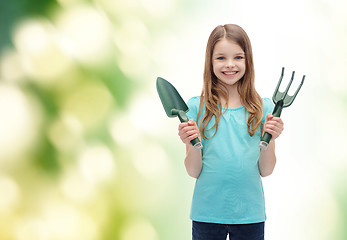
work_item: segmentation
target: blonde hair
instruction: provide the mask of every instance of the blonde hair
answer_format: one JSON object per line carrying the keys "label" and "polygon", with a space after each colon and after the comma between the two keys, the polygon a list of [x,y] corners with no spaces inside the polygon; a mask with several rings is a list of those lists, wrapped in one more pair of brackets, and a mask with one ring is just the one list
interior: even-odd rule
{"label": "blonde hair", "polygon": [[[239,26],[234,24],[218,25],[211,33],[207,43],[205,59],[203,89],[202,88],[201,99],[205,100],[200,102],[199,110],[197,119],[199,119],[202,113],[203,103],[205,103],[206,110],[204,115],[199,122],[200,134],[204,139],[209,139],[204,132],[215,128],[213,136],[217,133],[218,128],[218,124],[222,114],[221,97],[227,101],[228,92],[218,84],[218,80],[213,71],[212,60],[212,56],[214,48],[217,42],[223,39],[227,39],[236,43],[241,47],[245,54],[245,58],[246,70],[244,76],[238,81],[238,91],[240,95],[241,101],[245,108],[249,113],[247,122],[248,132],[250,136],[254,135],[260,127],[262,123],[262,100],[261,98],[255,89],[254,82],[254,69],[251,43],[245,31]],[[211,128],[206,130],[207,125],[214,115],[215,119],[215,123]]]}

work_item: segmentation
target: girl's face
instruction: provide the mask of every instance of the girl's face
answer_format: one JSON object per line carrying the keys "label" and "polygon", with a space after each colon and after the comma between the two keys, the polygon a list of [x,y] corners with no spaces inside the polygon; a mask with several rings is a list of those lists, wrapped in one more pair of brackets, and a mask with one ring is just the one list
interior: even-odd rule
{"label": "girl's face", "polygon": [[212,58],[213,71],[219,81],[220,81],[228,86],[236,86],[236,83],[244,76],[246,68],[245,56],[244,52],[240,46],[234,42],[225,38],[216,43],[213,51]]}

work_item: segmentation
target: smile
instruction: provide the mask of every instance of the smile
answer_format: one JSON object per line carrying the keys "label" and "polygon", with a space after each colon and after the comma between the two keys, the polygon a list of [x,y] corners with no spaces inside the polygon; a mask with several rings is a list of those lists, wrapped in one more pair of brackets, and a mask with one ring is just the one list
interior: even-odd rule
{"label": "smile", "polygon": [[239,72],[235,71],[226,71],[224,72],[223,73],[223,74],[228,75],[234,75]]}

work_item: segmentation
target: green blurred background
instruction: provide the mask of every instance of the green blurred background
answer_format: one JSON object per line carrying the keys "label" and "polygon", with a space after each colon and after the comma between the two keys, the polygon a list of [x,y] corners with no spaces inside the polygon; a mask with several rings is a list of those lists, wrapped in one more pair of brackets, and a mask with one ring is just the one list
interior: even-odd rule
{"label": "green blurred background", "polygon": [[189,212],[194,180],[185,173],[183,162],[185,150],[177,135],[178,119],[167,119],[155,89],[155,80],[158,75],[171,81],[186,100],[201,92],[205,45],[212,29],[219,24],[234,23],[241,25],[250,36],[253,46],[257,89],[262,96],[271,97],[282,66],[286,67],[286,79],[294,69],[298,80],[306,73],[307,79],[293,106],[283,111],[285,130],[276,145],[278,162],[274,174],[263,180],[267,206],[266,240],[313,239],[320,240],[347,239],[347,153],[346,148],[347,86],[346,75],[347,39],[347,4],[344,0],[328,1],[297,0],[282,2],[271,0],[260,1],[136,0],[0,0],[0,240],[164,240],[191,239]]}

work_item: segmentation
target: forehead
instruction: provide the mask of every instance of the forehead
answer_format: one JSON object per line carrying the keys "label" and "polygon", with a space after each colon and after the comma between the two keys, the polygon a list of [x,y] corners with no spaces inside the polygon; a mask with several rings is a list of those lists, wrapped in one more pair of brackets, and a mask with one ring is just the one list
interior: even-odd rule
{"label": "forehead", "polygon": [[224,38],[216,43],[215,48],[214,46],[213,54],[244,54],[244,52],[240,46],[235,42]]}

